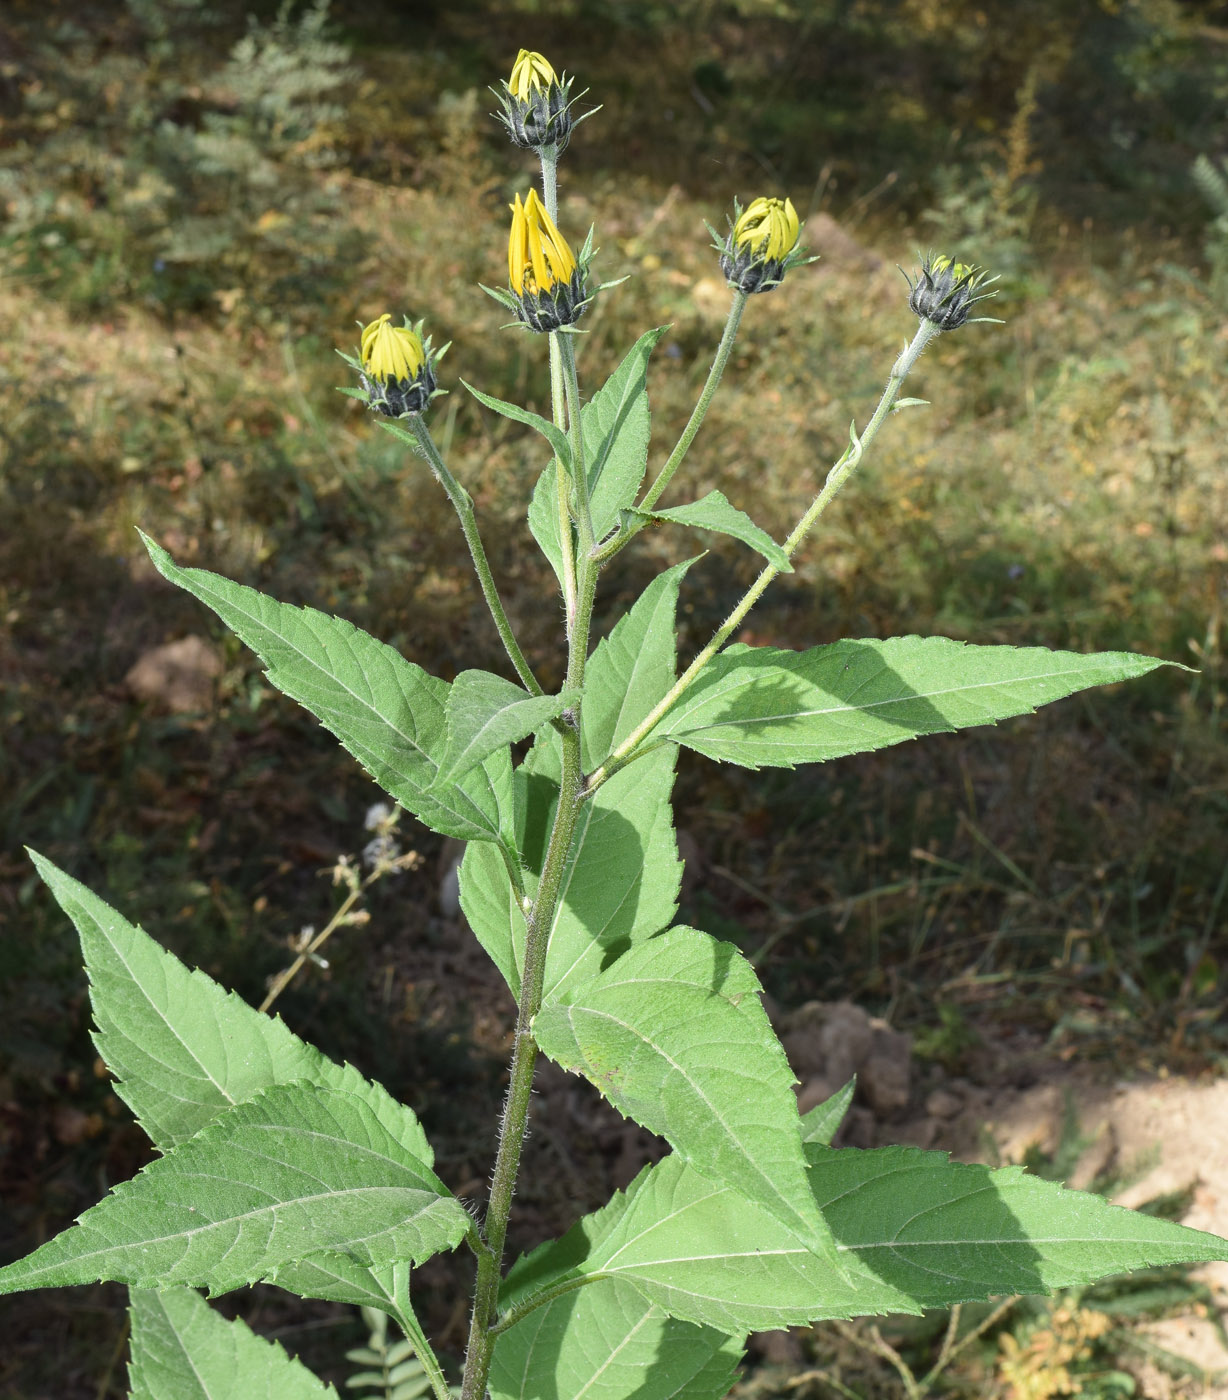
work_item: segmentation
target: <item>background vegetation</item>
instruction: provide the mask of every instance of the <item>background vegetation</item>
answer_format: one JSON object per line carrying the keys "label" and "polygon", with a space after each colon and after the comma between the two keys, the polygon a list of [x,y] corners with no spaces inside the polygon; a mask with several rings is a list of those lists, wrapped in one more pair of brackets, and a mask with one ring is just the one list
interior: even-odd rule
{"label": "background vegetation", "polygon": [[[325,733],[264,685],[254,660],[154,576],[131,528],[138,522],[178,557],[354,620],[441,674],[502,663],[441,492],[335,385],[358,321],[405,310],[454,346],[442,374],[543,407],[546,363],[475,284],[502,280],[507,203],[533,166],[503,143],[488,91],[524,43],[576,74],[603,112],[580,128],[564,166],[562,221],[572,237],[597,224],[602,278],[631,277],[586,319],[581,369],[592,384],[646,325],[671,322],[650,382],[662,443],[684,423],[719,333],[727,299],[704,228],[738,196],[790,192],[823,260],[751,306],[726,386],[692,456],[690,487],[718,487],[780,538],[869,407],[911,322],[897,266],[931,244],[1001,272],[1000,327],[975,326],[936,344],[911,387],[933,407],[902,415],[745,639],[801,646],[841,637],[934,631],[979,642],[1145,650],[1198,668],[1067,702],[1032,719],[796,773],[750,775],[683,757],[676,803],[694,874],[684,915],[752,953],[779,1008],[848,996],[916,1034],[918,1051],[953,1072],[978,1074],[977,1048],[1017,1033],[1121,1069],[1223,1070],[1228,885],[1224,630],[1228,524],[1228,5],[1167,0],[607,0],[269,5],[248,0],[8,0],[0,25],[0,940],[0,1196],[14,1208],[0,1231],[5,1258],[23,1252],[141,1164],[147,1147],[93,1064],[76,939],[36,882],[21,844],[41,848],[181,953],[257,1004],[305,925],[323,926],[341,896],[320,873],[364,845],[363,813],[378,796]],[[424,1115],[449,1182],[481,1192],[512,1011],[441,903],[438,838],[404,829],[420,864],[370,892],[370,924],[343,932],[278,1004],[291,1026],[386,1082]],[[557,613],[523,521],[538,462],[528,437],[458,393],[436,404],[433,425],[478,508],[515,624],[548,683]],[[0,1394],[13,1400],[124,1394],[116,1289],[12,1301]],[[223,664],[211,707],[181,715],[135,699],[124,676],[148,649],[191,633],[218,645]],[[685,647],[700,646],[757,567],[735,544],[715,539],[687,602]],[[551,1202],[587,1188],[543,1147],[514,1245],[556,1228]],[[286,1338],[325,1369],[363,1330],[324,1308]],[[622,558],[606,602],[612,611],[682,547],[662,531]],[[457,1329],[465,1301],[441,1264],[433,1322]],[[274,1294],[243,1305],[271,1328],[284,1318]]]}

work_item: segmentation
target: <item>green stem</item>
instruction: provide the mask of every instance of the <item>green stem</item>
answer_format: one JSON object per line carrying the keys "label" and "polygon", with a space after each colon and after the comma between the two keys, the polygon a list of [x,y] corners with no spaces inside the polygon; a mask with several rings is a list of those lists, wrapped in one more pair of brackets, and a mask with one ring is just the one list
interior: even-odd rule
{"label": "green stem", "polygon": [[497,1336],[514,1326],[537,1309],[583,1287],[609,1276],[600,1272],[596,1272],[571,1279],[533,1295],[522,1303],[508,1309],[491,1329],[492,1335]]}
{"label": "green stem", "polygon": [[579,535],[579,554],[586,555],[593,553],[594,537],[584,447],[574,343],[572,337],[561,332],[552,332],[551,342],[557,342],[561,361],[566,398],[568,426],[572,455],[572,468]]}
{"label": "green stem", "polygon": [[394,1318],[411,1344],[428,1377],[436,1400],[451,1400],[451,1394],[441,1366],[412,1309],[409,1297],[410,1265],[406,1262],[400,1262],[393,1265],[392,1292],[388,1299],[395,1310]]}
{"label": "green stem", "polygon": [[[484,1400],[494,1347],[500,1273],[510,1210],[526,1132],[537,1049],[531,1026],[542,1002],[548,942],[584,797],[578,705],[560,726],[561,770],[558,799],[536,896],[526,915],[524,954],[507,1098],[501,1125],[485,1226],[486,1254],[480,1254],[462,1385],[462,1400]],[[598,570],[588,552],[573,560],[568,613],[568,660],[566,686],[583,687]],[[553,349],[558,337],[551,335],[552,386],[554,390],[554,421],[560,425],[566,395],[575,403],[570,418],[574,449],[580,428],[573,358],[568,373],[563,348]],[[567,504],[567,482],[559,475],[560,533],[565,562],[572,547],[572,530]],[[548,206],[558,201],[554,182],[556,151],[542,151],[543,183]],[[577,476],[583,474],[582,445],[577,463]]]}
{"label": "green stem", "polygon": [[[569,641],[575,624],[577,608],[576,549],[569,504],[570,484],[565,463],[560,456],[555,456],[557,525],[563,576],[562,580],[567,634]],[[561,349],[557,343],[558,337],[552,333],[549,337],[549,349],[554,423],[561,429],[565,429],[565,394]]]}
{"label": "green stem", "polygon": [[[893,407],[903,381],[930,340],[940,331],[932,322],[922,321],[916,335],[896,361],[875,411],[862,435],[854,440],[830,471],[823,487],[783,545],[786,556],[791,557],[819,518],[855,470]],[[612,775],[632,760],[643,741],[726,642],[781,570],[775,565],[767,565],[712,638],[666,695],[589,778],[585,794],[590,795]]]}
{"label": "green stem", "polygon": [[[577,606],[577,591],[575,557],[576,551],[569,505],[570,491],[566,467],[562,459],[555,456],[557,524],[562,565],[562,582],[567,630],[569,641],[575,625]],[[557,333],[549,335],[549,356],[553,421],[561,430],[566,428],[566,396],[562,352]],[[547,146],[539,150],[542,175],[543,201],[550,217],[557,225],[558,209],[557,182],[557,146]]]}
{"label": "green stem", "polygon": [[415,414],[409,418],[413,431],[434,473],[443,486],[457,513],[485,599],[508,656],[523,684],[535,697],[544,693],[517,642],[498,592],[478,530],[472,499],[447,468],[421,415]]}

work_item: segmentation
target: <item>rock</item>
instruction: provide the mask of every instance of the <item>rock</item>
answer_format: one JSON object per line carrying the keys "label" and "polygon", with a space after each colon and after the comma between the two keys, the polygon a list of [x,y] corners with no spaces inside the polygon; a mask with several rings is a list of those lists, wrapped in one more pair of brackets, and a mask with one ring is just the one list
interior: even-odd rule
{"label": "rock", "polygon": [[875,1021],[869,1052],[858,1070],[858,1089],[875,1112],[881,1115],[897,1112],[908,1104],[910,1090],[911,1064],[911,1036],[891,1030],[884,1022]]}
{"label": "rock", "polygon": [[823,1073],[839,1085],[846,1083],[854,1074],[858,1074],[872,1048],[874,1035],[870,1019],[866,1012],[850,1002],[840,1002],[829,1006],[820,1034],[820,1043],[823,1060]]}
{"label": "rock", "polygon": [[963,1099],[948,1088],[937,1088],[926,1097],[925,1104],[926,1111],[930,1116],[943,1120],[948,1120],[957,1116],[963,1108]]}
{"label": "rock", "polygon": [[222,658],[210,643],[198,636],[189,636],[145,652],[124,676],[125,684],[135,698],[158,706],[172,713],[198,713],[208,709],[213,701],[214,683],[223,670]]}

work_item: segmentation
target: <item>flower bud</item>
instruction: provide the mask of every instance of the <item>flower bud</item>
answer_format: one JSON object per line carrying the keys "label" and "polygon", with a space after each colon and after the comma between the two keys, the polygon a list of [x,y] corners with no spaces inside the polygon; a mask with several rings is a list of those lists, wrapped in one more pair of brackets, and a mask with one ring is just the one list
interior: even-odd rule
{"label": "flower bud", "polygon": [[987,281],[985,273],[974,266],[956,262],[947,255],[930,255],[926,257],[915,282],[908,278],[911,291],[908,305],[922,321],[928,321],[943,331],[955,329],[965,324],[975,303],[995,294],[979,290]]}
{"label": "flower bud", "polygon": [[721,252],[721,268],[731,286],[744,293],[768,292],[778,285],[789,268],[804,260],[797,248],[800,226],[796,211],[789,198],[758,197],[743,211],[735,200],[735,215],[723,245],[717,245]]}
{"label": "flower bud", "polygon": [[518,194],[512,206],[512,221],[508,246],[509,283],[516,314],[523,324],[538,332],[554,331],[576,322],[586,306],[585,267],[578,263],[571,249],[556,227],[534,188],[523,202]]}
{"label": "flower bud", "polygon": [[539,53],[521,49],[501,93],[497,94],[502,110],[499,115],[513,143],[522,148],[539,150],[552,145],[560,153],[566,146],[575,123],[571,111],[570,89],[573,80],[567,77],[559,79],[549,62]]}
{"label": "flower bud", "polygon": [[390,313],[385,313],[362,329],[360,341],[360,380],[370,407],[392,418],[424,412],[436,392],[436,379],[429,341],[424,344],[421,335],[421,323],[416,327],[392,325]]}

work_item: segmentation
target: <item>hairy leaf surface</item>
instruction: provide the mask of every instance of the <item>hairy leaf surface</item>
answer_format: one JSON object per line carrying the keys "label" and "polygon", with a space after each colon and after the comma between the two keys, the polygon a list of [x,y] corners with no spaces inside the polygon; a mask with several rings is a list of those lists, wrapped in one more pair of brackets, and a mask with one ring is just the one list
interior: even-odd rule
{"label": "hairy leaf surface", "polygon": [[338,1400],[335,1388],[322,1382],[298,1360],[290,1358],[278,1343],[258,1337],[240,1318],[231,1322],[212,1309],[195,1291],[183,1287],[160,1291],[133,1289],[130,1310],[131,1330],[129,1372],[130,1400],[271,1400]]}
{"label": "hairy leaf surface", "polygon": [[840,1249],[846,1278],[838,1276],[777,1220],[730,1188],[714,1185],[675,1155],[641,1173],[626,1193],[573,1228],[566,1236],[519,1261],[508,1280],[521,1298],[565,1278],[589,1275],[625,1279],[673,1316],[730,1332],[777,1329],[818,1320],[895,1312],[908,1313],[1011,1293],[1039,1294],[1143,1267],[1228,1258],[1228,1241],[1109,1205],[1098,1197],[1066,1190],[1013,1167],[996,1170],[950,1162],[944,1154],[899,1147],[862,1151],[809,1147],[809,1182]]}
{"label": "hairy leaf surface", "polygon": [[213,1295],[262,1279],[287,1265],[329,1251],[344,1253],[362,1264],[377,1265],[406,1259],[418,1262],[454,1245],[466,1234],[470,1217],[422,1161],[394,1137],[355,1094],[300,1083],[278,1086],[232,1108],[190,1140],[154,1162],[80,1217],[79,1222],[26,1258],[0,1270],[0,1292],[108,1280],[148,1287],[182,1284],[207,1287]]}
{"label": "hairy leaf surface", "polygon": [[583,1074],[621,1112],[668,1140],[678,1153],[709,1179],[732,1186],[776,1217],[833,1265],[836,1249],[808,1188],[792,1072],[760,1002],[761,987],[752,967],[733,946],[694,929],[678,927],[631,948],[608,969],[564,992],[536,1016],[533,1029],[541,1049],[563,1066]]}
{"label": "hairy leaf surface", "polygon": [[178,568],[165,551],[146,537],[146,545],[157,568],[168,579],[203,601],[263,660],[269,681],[314,714],[392,797],[431,829],[464,840],[500,841],[510,825],[511,757],[499,750],[453,785],[437,786],[438,768],[446,746],[445,713],[449,685],[403,658],[398,651],[343,620],[314,610],[281,603],[255,590],[203,570]]}
{"label": "hairy leaf surface", "polygon": [[79,933],[90,984],[97,1050],[117,1080],[116,1091],[130,1106],[156,1147],[164,1151],[190,1138],[230,1108],[275,1085],[304,1080],[353,1094],[362,1100],[392,1136],[429,1168],[434,1156],[415,1114],[349,1064],[339,1065],[294,1035],[280,1019],[259,1013],[198,969],[192,970],[84,886],[37,853],[30,854],[40,874]]}
{"label": "hairy leaf surface", "polygon": [[743,1343],[716,1330],[675,1320],[631,1286],[617,1280],[603,1280],[542,1306],[497,1338],[489,1381],[492,1400],[721,1400],[732,1386]]}
{"label": "hairy leaf surface", "polygon": [[747,767],[788,767],[876,749],[929,733],[948,732],[1023,714],[1082,689],[1138,677],[1167,662],[1127,653],[1082,654],[1044,649],[970,645],[945,638],[908,636],[883,640],[847,640],[801,652],[734,645],[716,658],[652,733],[651,741],[670,739],[713,758]]}
{"label": "hairy leaf surface", "polygon": [[534,697],[521,686],[489,672],[468,669],[457,675],[451,686],[446,706],[446,743],[435,785],[447,788],[498,751],[531,735],[580,699],[579,689],[567,690],[558,695]]}
{"label": "hairy leaf surface", "polygon": [[730,536],[751,547],[784,574],[793,572],[789,557],[781,546],[746,514],[735,506],[718,490],[713,490],[698,500],[681,506],[645,511],[634,509],[630,513],[644,519],[674,523]]}

